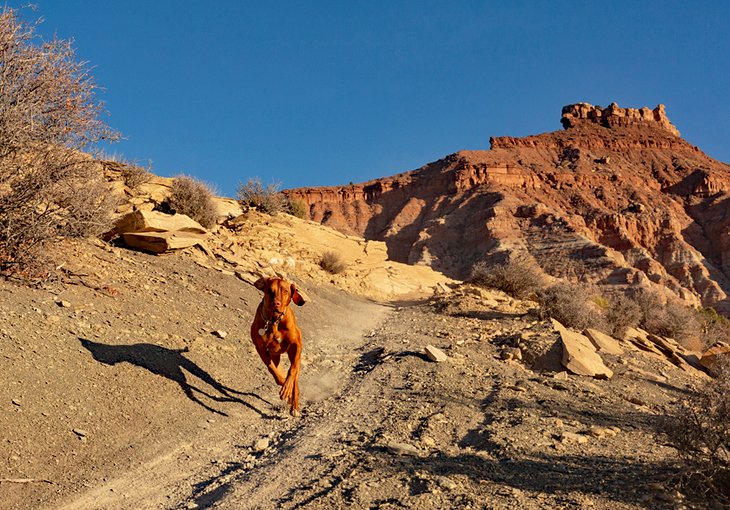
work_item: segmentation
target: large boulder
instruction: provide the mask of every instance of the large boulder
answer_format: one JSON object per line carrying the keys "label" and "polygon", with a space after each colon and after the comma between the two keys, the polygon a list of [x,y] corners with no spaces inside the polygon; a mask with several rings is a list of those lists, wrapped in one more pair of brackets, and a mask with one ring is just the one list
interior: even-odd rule
{"label": "large boulder", "polygon": [[205,241],[206,236],[202,234],[191,232],[176,231],[174,232],[129,232],[122,234],[125,244],[129,247],[158,254],[172,250],[181,249],[197,245]]}
{"label": "large boulder", "polygon": [[553,327],[560,335],[563,348],[563,352],[562,363],[564,367],[574,374],[606,379],[610,379],[613,375],[612,370],[607,367],[589,339],[581,334],[569,330],[556,320],[552,319]]}
{"label": "large boulder", "polygon": [[137,210],[121,217],[116,223],[111,236],[132,232],[166,232],[171,231],[186,232],[200,234],[206,234],[209,232],[198,223],[186,215],[180,214],[175,214],[171,215],[156,211]]}

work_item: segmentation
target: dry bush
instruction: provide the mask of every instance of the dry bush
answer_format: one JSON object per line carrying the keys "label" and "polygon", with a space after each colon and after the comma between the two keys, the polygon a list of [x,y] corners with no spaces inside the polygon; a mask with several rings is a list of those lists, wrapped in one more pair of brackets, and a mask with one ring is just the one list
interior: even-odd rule
{"label": "dry bush", "polygon": [[292,215],[298,218],[303,219],[309,219],[309,209],[306,203],[302,200],[293,199],[295,200],[287,200],[287,211]]}
{"label": "dry bush", "polygon": [[204,183],[190,176],[181,175],[175,177],[172,182],[171,192],[166,204],[166,209],[172,212],[186,215],[193,219],[206,228],[210,228],[216,224],[217,216],[217,209],[213,200],[213,193],[209,187]]}
{"label": "dry bush", "polygon": [[696,311],[680,302],[671,300],[664,303],[662,299],[657,293],[645,290],[638,293],[633,299],[641,311],[641,319],[639,326],[650,333],[660,336],[672,338],[683,344],[688,344],[701,335],[701,325]]}
{"label": "dry bush", "polygon": [[492,264],[482,261],[476,263],[472,269],[469,281],[473,284],[481,287],[498,289],[516,298],[523,299],[528,297],[544,288],[546,284],[546,279],[542,270],[531,256],[525,254],[511,255],[508,260],[502,263]]}
{"label": "dry bush", "polygon": [[152,174],[149,169],[136,164],[128,163],[124,163],[120,171],[121,176],[126,186],[134,191],[137,187],[150,181]]}
{"label": "dry bush", "polygon": [[690,488],[700,492],[705,496],[712,495],[719,503],[730,504],[730,371],[726,364],[720,375],[698,391],[679,403],[678,407],[668,417],[666,429],[670,442],[676,447],[685,464],[685,480]]}
{"label": "dry bush", "polygon": [[538,292],[537,297],[540,304],[539,315],[541,319],[553,318],[566,326],[581,330],[590,327],[603,329],[603,316],[593,300],[593,295],[585,286],[568,283],[557,283]]}
{"label": "dry bush", "polygon": [[42,42],[35,33],[35,27],[20,20],[14,10],[6,7],[0,14],[0,155],[0,271],[22,272],[39,259],[45,245],[60,238],[93,235],[108,228],[112,206],[102,166],[79,151],[96,141],[117,139],[117,135],[100,120],[103,110],[95,95],[97,88],[90,76],[88,65],[77,61],[70,42],[58,39]]}
{"label": "dry bush", "polygon": [[347,266],[343,259],[338,253],[332,251],[328,251],[323,253],[320,259],[319,264],[321,268],[328,272],[332,274],[338,274],[343,272],[346,270]]}
{"label": "dry bush", "polygon": [[265,187],[259,178],[251,178],[245,183],[240,183],[237,193],[237,199],[242,207],[254,207],[260,211],[271,215],[275,215],[285,210],[287,205],[287,201],[284,195],[280,191],[280,183],[271,183]]}
{"label": "dry bush", "polygon": [[641,323],[642,315],[642,310],[636,302],[622,294],[618,294],[614,296],[611,296],[604,310],[604,326],[607,333],[618,338],[622,338],[629,327],[636,327]]}
{"label": "dry bush", "polygon": [[713,307],[698,309],[698,320],[700,324],[700,337],[702,344],[699,348],[706,349],[718,342],[730,343],[730,320],[719,314]]}

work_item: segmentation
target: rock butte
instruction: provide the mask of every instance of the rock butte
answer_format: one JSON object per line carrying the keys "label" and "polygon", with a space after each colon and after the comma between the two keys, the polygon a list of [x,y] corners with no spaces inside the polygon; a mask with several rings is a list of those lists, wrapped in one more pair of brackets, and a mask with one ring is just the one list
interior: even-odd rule
{"label": "rock butte", "polygon": [[661,105],[653,109],[620,108],[615,103],[605,108],[580,103],[563,107],[561,122],[566,129],[522,138],[491,137],[489,150],[460,151],[416,170],[363,183],[337,187],[302,188],[285,191],[290,198],[306,202],[312,219],[346,233],[386,242],[390,258],[402,262],[428,265],[454,278],[466,278],[475,261],[501,258],[513,251],[527,250],[553,276],[572,276],[620,290],[641,286],[672,293],[689,303],[715,307],[727,313],[730,266],[730,194],[730,166],[712,158],[680,137]]}

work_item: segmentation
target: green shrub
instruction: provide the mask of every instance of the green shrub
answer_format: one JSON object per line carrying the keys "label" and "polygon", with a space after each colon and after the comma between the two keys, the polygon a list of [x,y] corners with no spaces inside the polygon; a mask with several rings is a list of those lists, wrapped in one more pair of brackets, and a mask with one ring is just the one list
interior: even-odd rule
{"label": "green shrub", "polygon": [[307,205],[303,200],[294,199],[292,200],[288,200],[287,205],[287,211],[292,215],[298,218],[303,219],[309,219],[309,209]]}
{"label": "green shrub", "polygon": [[217,216],[217,210],[213,198],[213,193],[209,187],[204,183],[194,178],[183,175],[173,178],[171,189],[171,193],[167,201],[167,207],[171,212],[185,214],[199,223],[206,228],[210,228],[216,224]]}
{"label": "green shrub", "polygon": [[280,183],[271,183],[265,187],[259,178],[251,178],[245,183],[240,183],[237,193],[237,197],[239,202],[242,207],[253,207],[260,211],[271,215],[275,215],[285,210],[287,205],[287,201],[284,195],[280,191]]}

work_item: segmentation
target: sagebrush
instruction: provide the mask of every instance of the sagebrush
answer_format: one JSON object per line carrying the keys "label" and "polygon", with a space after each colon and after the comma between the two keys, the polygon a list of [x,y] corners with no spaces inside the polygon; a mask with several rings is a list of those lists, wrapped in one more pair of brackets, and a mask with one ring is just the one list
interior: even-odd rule
{"label": "sagebrush", "polygon": [[703,497],[709,495],[722,504],[730,504],[730,371],[726,363],[719,376],[680,402],[668,416],[666,429],[670,442],[674,445],[684,462],[684,480],[690,489],[701,492]]}
{"label": "sagebrush", "polygon": [[206,228],[210,228],[216,224],[217,216],[217,209],[213,200],[214,195],[210,187],[201,181],[189,176],[183,175],[179,175],[174,178],[172,182],[170,195],[167,201],[167,208],[172,212],[186,215],[193,219]]}
{"label": "sagebrush", "polygon": [[320,258],[319,264],[321,268],[328,272],[332,274],[338,274],[343,272],[346,270],[347,266],[339,253],[332,251],[324,252]]}
{"label": "sagebrush", "polygon": [[239,202],[242,207],[253,207],[262,212],[272,215],[285,211],[287,204],[286,198],[280,191],[280,183],[274,183],[264,186],[260,178],[251,178],[245,183],[240,183],[237,193],[237,197]]}
{"label": "sagebrush", "polygon": [[545,274],[532,257],[525,254],[511,255],[508,260],[500,263],[492,263],[481,261],[475,264],[471,271],[470,282],[478,286],[497,289],[517,298],[527,298],[544,288],[546,284]]}
{"label": "sagebrush", "polygon": [[539,316],[543,319],[553,318],[565,326],[581,330],[591,327],[603,330],[603,315],[593,299],[594,295],[589,288],[582,285],[564,282],[560,282],[543,289],[537,293],[537,298],[540,305]]}

